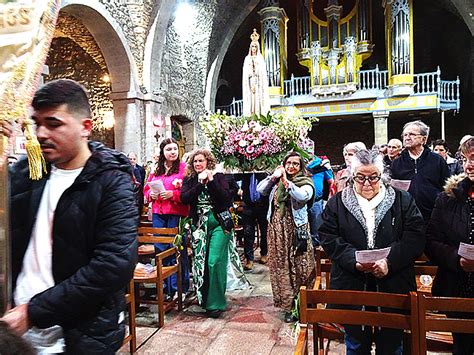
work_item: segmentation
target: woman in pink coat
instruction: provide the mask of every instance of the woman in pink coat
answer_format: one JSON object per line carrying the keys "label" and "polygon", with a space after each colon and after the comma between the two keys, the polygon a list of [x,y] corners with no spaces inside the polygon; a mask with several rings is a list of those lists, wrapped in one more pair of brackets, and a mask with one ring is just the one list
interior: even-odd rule
{"label": "woman in pink coat", "polygon": [[[162,228],[172,228],[178,226],[180,218],[188,216],[189,211],[189,207],[181,202],[180,197],[181,188],[185,171],[185,163],[180,162],[179,158],[177,141],[172,138],[167,138],[161,142],[159,159],[156,169],[150,175],[144,189],[144,194],[147,201],[152,203],[152,219],[153,227]],[[165,281],[165,294],[171,299],[177,290],[177,285],[176,276],[174,275]],[[189,285],[189,270],[187,260],[187,256],[183,255],[182,261],[183,291],[187,292]],[[165,189],[159,192],[155,189],[151,189],[150,183],[160,179]],[[168,244],[155,244],[155,249],[159,252],[169,249],[172,246]],[[170,265],[175,263],[174,258],[167,258],[164,262],[165,265]],[[183,239],[183,245],[186,245],[186,240]]]}

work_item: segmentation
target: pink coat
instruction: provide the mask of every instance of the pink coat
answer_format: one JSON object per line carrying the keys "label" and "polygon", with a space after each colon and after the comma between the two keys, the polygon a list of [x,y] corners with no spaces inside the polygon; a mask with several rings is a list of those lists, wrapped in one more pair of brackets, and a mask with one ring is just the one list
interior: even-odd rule
{"label": "pink coat", "polygon": [[[148,181],[158,180],[162,180],[165,189],[173,191],[173,196],[169,199],[163,200],[159,195],[157,199],[152,202],[152,212],[161,215],[170,215],[168,214],[183,216],[188,216],[189,212],[189,207],[181,202],[180,196],[182,183],[184,176],[186,164],[181,162],[179,166],[179,173],[167,176],[165,175],[155,176],[154,174],[150,174]],[[150,195],[150,188],[148,184],[145,184],[144,191],[144,195],[148,202],[151,200]]]}

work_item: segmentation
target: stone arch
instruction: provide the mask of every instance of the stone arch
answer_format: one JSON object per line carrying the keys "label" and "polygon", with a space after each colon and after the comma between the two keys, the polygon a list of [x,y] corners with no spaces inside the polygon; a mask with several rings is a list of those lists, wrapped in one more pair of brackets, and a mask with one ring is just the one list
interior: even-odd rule
{"label": "stone arch", "polygon": [[218,81],[219,75],[225,56],[234,37],[240,26],[248,15],[253,11],[255,7],[259,4],[260,0],[250,0],[246,6],[242,8],[241,12],[233,16],[233,20],[231,23],[227,23],[226,30],[222,44],[216,52],[215,58],[211,58],[210,62],[211,64],[207,77],[206,95],[205,96],[206,100],[205,105],[210,111],[214,111],[215,107],[215,101],[218,88]]}
{"label": "stone arch", "polygon": [[450,0],[450,1],[454,6],[457,10],[464,21],[466,25],[470,31],[471,35],[474,36],[474,3],[470,0]]}
{"label": "stone arch", "polygon": [[144,58],[144,84],[146,88],[152,92],[158,88],[160,88],[161,82],[161,70],[163,50],[165,43],[164,39],[166,36],[167,28],[177,3],[170,1],[162,1],[159,8],[157,10],[157,14],[150,29],[146,44]]}
{"label": "stone arch", "polygon": [[119,25],[103,5],[96,1],[92,2],[83,0],[63,0],[61,11],[74,16],[82,22],[90,32],[98,44],[106,62],[111,78],[112,91],[116,93],[134,91],[138,89],[137,79],[137,75],[132,55],[124,35],[121,31]]}

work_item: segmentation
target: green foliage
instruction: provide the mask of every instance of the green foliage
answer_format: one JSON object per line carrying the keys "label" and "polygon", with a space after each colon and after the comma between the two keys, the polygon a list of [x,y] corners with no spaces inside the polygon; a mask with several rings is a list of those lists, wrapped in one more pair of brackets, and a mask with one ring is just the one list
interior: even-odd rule
{"label": "green foliage", "polygon": [[313,142],[307,136],[312,127],[312,122],[317,121],[316,117],[308,119],[295,114],[281,114],[253,115],[249,117],[241,117],[229,116],[224,112],[219,112],[200,118],[200,124],[210,144],[212,151],[218,160],[224,163],[225,168],[243,171],[270,171],[277,167],[288,152],[293,150],[298,152],[306,159],[310,159],[308,152],[313,148]]}

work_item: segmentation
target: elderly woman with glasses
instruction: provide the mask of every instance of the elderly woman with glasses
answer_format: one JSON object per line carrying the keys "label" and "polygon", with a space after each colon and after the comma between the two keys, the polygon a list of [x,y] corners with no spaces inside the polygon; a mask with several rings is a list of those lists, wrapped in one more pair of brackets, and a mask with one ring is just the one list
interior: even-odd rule
{"label": "elderly woman with glasses", "polygon": [[[461,243],[474,245],[474,196],[474,138],[470,138],[461,145],[461,159],[463,163],[464,174],[454,176],[448,179],[443,192],[437,198],[426,233],[427,243],[425,252],[428,257],[438,268],[436,277],[433,283],[432,294],[436,296],[474,298],[474,257],[468,255],[460,256],[458,252]],[[453,333],[453,354],[474,354],[474,334],[459,334]]]}
{"label": "elderly woman with glasses", "polygon": [[[315,267],[313,248],[309,232],[308,215],[308,208],[312,206],[314,195],[314,187],[311,177],[307,176],[304,163],[300,155],[295,152],[291,152],[283,159],[283,165],[278,167],[272,175],[263,180],[258,184],[257,189],[263,196],[269,196],[270,205],[267,216],[269,222],[267,236],[269,266],[274,305],[285,312],[285,321],[290,322],[294,320],[291,313],[293,302],[298,293],[301,286],[308,286],[312,279],[311,275]],[[307,240],[303,240],[302,236],[306,236]],[[300,238],[295,235],[299,232]]]}
{"label": "elderly woman with glasses", "polygon": [[[404,191],[397,190],[385,183],[383,158],[378,151],[361,150],[354,154],[351,165],[351,177],[354,183],[343,190],[330,199],[322,216],[323,222],[318,231],[321,239],[321,244],[332,262],[330,288],[344,290],[358,290],[394,293],[405,293],[416,290],[416,283],[414,271],[414,262],[423,252],[425,241],[422,229],[423,219],[411,195]],[[345,338],[347,354],[370,354],[374,332],[377,352],[381,354],[402,354],[403,331],[388,329],[345,325]],[[356,260],[356,251],[380,249],[390,248],[387,257],[362,264]]]}

